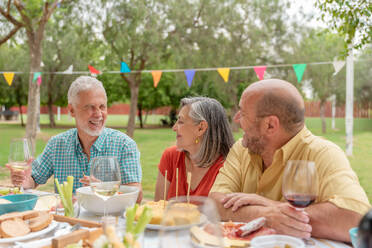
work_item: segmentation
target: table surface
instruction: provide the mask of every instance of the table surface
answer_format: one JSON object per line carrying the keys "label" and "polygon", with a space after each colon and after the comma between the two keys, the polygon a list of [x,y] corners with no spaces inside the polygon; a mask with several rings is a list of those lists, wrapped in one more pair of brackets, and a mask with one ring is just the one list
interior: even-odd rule
{"label": "table surface", "polygon": [[[146,229],[144,234],[143,243],[142,247],[149,248],[160,248],[159,230],[152,230]],[[321,239],[311,239],[315,241],[315,248],[349,248],[352,247],[343,243],[329,240]],[[181,235],[176,238],[174,242],[178,242],[178,244],[171,244],[172,241],[168,240],[166,247],[178,247],[181,242],[183,247],[193,247],[190,240],[189,235]],[[100,222],[102,217],[94,214],[87,211],[81,207],[80,212],[79,218],[94,221]],[[25,247],[25,244],[23,246],[12,244],[0,244],[0,247]],[[32,247],[40,247],[45,246],[47,242],[38,242],[39,244],[32,243]],[[28,190],[27,192],[42,195],[47,193],[35,190]],[[118,217],[119,225],[124,225],[125,220],[121,217]],[[26,247],[29,247],[28,244]]]}

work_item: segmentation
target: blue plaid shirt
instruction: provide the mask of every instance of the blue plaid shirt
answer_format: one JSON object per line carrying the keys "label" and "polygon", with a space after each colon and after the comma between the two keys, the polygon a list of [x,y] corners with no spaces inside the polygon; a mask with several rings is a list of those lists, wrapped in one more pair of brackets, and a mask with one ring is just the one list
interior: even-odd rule
{"label": "blue plaid shirt", "polygon": [[140,154],[136,144],[130,137],[119,131],[108,128],[104,128],[103,133],[99,136],[90,149],[90,161],[85,154],[79,140],[76,127],[51,138],[47,144],[42,154],[37,157],[32,164],[32,177],[37,184],[45,184],[50,177],[54,174],[55,178],[61,183],[67,180],[67,176],[73,175],[74,179],[74,191],[83,185],[78,180],[85,175],[90,175],[90,162],[96,156],[113,156],[117,157],[120,166],[121,180],[122,184],[137,182],[141,182],[142,174],[140,163]]}

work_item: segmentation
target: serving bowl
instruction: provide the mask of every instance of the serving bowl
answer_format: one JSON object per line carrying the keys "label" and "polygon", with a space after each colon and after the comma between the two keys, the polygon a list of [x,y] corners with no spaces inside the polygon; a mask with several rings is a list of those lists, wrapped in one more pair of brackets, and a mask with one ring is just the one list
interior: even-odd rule
{"label": "serving bowl", "polygon": [[4,196],[0,197],[1,199],[5,199],[10,201],[13,203],[8,203],[0,204],[0,215],[7,213],[18,211],[16,212],[20,212],[28,210],[32,210],[35,206],[36,203],[38,199],[38,195],[34,194],[28,194],[24,193],[26,194],[17,194]]}
{"label": "serving bowl", "polygon": [[349,232],[350,237],[351,241],[352,244],[354,248],[359,248],[357,233],[358,235],[358,227],[354,227],[350,229]]}
{"label": "serving bowl", "polygon": [[306,247],[304,243],[301,239],[290,236],[284,235],[267,235],[263,236],[260,236],[256,237],[251,240],[251,247],[254,248],[272,248],[276,247],[280,248],[289,247],[287,246],[294,248],[304,248]]}
{"label": "serving bowl", "polygon": [[99,215],[103,215],[104,211],[104,207],[106,204],[106,213],[110,215],[122,215],[126,208],[133,206],[136,202],[139,192],[139,188],[134,186],[121,185],[119,191],[120,193],[110,198],[105,202],[104,200],[93,193],[90,186],[82,187],[76,190],[78,200],[81,206],[86,210],[95,214]]}

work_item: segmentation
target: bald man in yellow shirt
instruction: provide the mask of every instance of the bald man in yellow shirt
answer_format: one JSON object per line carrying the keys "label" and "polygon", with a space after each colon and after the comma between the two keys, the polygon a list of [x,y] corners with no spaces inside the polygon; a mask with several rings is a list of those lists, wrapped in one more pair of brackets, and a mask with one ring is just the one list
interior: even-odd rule
{"label": "bald man in yellow shirt", "polygon": [[[304,125],[304,101],[297,89],[291,84],[285,81],[277,79],[258,81],[246,88],[242,95],[239,105],[240,109],[233,119],[240,124],[244,132],[243,138],[236,142],[230,151],[224,165],[221,169],[211,190],[209,196],[216,201],[222,220],[247,221],[263,216],[267,218],[267,225],[273,228],[279,233],[305,238],[316,237],[351,242],[347,231],[352,227],[357,226],[361,218],[371,206],[365,193],[361,186],[344,153],[338,146],[329,141],[313,135]],[[306,160],[315,162],[319,184],[317,200],[303,211],[297,211],[286,202],[282,195],[282,174],[288,160]]]}

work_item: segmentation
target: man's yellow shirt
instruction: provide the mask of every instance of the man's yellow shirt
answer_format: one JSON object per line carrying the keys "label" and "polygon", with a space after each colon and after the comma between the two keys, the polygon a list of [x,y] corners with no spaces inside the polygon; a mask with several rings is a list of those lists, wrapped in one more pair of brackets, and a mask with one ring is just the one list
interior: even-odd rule
{"label": "man's yellow shirt", "polygon": [[282,176],[287,160],[303,160],[314,161],[317,171],[319,185],[317,198],[315,202],[330,202],[341,208],[348,209],[364,215],[371,207],[365,192],[359,183],[357,175],[353,171],[345,154],[337,145],[320,137],[313,135],[305,126],[301,131],[282,147],[275,152],[272,164],[263,172],[262,160],[260,156],[255,154],[251,154],[248,149],[242,146],[242,139],[238,140],[233,146],[230,151],[223,166],[220,171],[210,192],[232,193],[232,192],[255,193],[270,199],[278,201],[285,201],[282,195]]}

